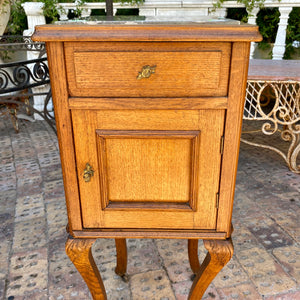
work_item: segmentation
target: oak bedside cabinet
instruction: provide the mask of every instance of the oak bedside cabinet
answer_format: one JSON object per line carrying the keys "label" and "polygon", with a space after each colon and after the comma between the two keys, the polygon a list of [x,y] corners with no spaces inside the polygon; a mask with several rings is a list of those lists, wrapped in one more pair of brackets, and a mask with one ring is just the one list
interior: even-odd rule
{"label": "oak bedside cabinet", "polygon": [[[188,299],[200,299],[211,281],[230,259],[233,253],[231,220],[248,65],[250,42],[261,40],[257,27],[218,20],[207,22],[101,22],[95,25],[87,24],[64,24],[38,26],[32,40],[46,42],[55,114],[56,119],[68,214],[68,229],[70,236],[66,244],[66,252],[87,284],[94,299],[106,299],[106,293],[98,270],[91,255],[91,246],[97,238],[114,238],[116,242],[117,256],[116,274],[125,275],[127,261],[126,238],[179,238],[188,240],[188,253],[192,270],[196,275]],[[199,263],[197,253],[198,239],[203,239],[208,253],[203,263]]]}

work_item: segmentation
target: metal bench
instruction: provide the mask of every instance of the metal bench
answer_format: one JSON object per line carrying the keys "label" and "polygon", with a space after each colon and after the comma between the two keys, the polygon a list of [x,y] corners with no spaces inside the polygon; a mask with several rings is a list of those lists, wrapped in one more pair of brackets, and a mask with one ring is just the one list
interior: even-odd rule
{"label": "metal bench", "polygon": [[[45,55],[45,47],[44,43],[33,43],[29,37],[17,36],[0,36],[0,49],[1,53],[17,51],[37,51],[39,54],[37,59],[28,60],[9,63],[4,63],[0,64],[0,104],[11,116],[15,130],[19,132],[19,126],[18,119],[23,118],[29,120],[35,120],[29,116],[33,113],[35,113],[42,117],[51,127],[55,132],[54,118],[49,112],[47,108],[48,104],[51,99],[51,91],[50,86],[47,92],[39,93],[33,92],[32,88],[46,85],[50,83],[48,66],[47,65],[47,58],[41,56]],[[33,107],[31,99],[36,95],[44,96],[44,108],[42,112]],[[20,108],[25,108],[27,115],[17,113]]]}
{"label": "metal bench", "polygon": [[300,152],[300,60],[269,60],[251,59],[249,68],[245,106],[243,120],[251,120],[262,121],[261,132],[266,135],[272,135],[279,131],[282,139],[290,144],[286,153],[272,145],[261,144],[252,142],[243,137],[242,142],[255,146],[272,150],[276,152],[283,157],[292,172],[300,173],[300,165],[296,163]]}

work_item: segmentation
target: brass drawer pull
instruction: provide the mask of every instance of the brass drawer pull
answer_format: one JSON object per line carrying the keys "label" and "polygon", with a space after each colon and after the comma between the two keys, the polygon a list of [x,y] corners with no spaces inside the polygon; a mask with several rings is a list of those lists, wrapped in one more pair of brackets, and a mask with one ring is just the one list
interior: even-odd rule
{"label": "brass drawer pull", "polygon": [[148,78],[153,74],[155,73],[156,65],[152,66],[152,67],[148,65],[144,66],[143,65],[142,71],[138,73],[137,79],[139,80],[143,78]]}
{"label": "brass drawer pull", "polygon": [[92,167],[89,163],[86,163],[86,166],[84,170],[83,178],[85,182],[90,182],[91,178],[94,174],[94,171]]}

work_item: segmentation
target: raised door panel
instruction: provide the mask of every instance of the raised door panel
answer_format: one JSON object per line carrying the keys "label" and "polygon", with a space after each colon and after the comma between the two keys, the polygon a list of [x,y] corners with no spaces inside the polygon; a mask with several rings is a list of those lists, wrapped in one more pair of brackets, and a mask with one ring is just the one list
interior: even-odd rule
{"label": "raised door panel", "polygon": [[107,191],[104,201],[107,205],[111,205],[122,202],[144,203],[161,202],[187,203],[190,199],[191,183],[191,176],[194,176],[197,171],[194,165],[196,165],[194,152],[198,149],[198,142],[200,135],[200,131],[168,131],[164,130],[156,131],[141,130],[137,131],[131,130],[96,130],[98,142],[98,154],[102,163],[100,166],[100,178]]}
{"label": "raised door panel", "polygon": [[[215,229],[217,213],[216,204],[216,194],[218,193],[220,166],[220,146],[224,120],[224,110],[186,111],[115,111],[95,111],[73,110],[72,114],[82,213],[84,228],[126,228]],[[94,173],[89,182],[84,181],[83,174],[87,163],[93,167]]]}

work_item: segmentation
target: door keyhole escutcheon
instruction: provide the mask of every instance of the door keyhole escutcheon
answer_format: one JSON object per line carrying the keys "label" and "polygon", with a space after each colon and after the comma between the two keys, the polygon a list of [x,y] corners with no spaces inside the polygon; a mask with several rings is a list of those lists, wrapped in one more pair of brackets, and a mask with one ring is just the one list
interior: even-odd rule
{"label": "door keyhole escutcheon", "polygon": [[94,171],[92,167],[89,163],[86,163],[85,170],[84,168],[83,178],[85,182],[90,182],[91,178],[94,174]]}

